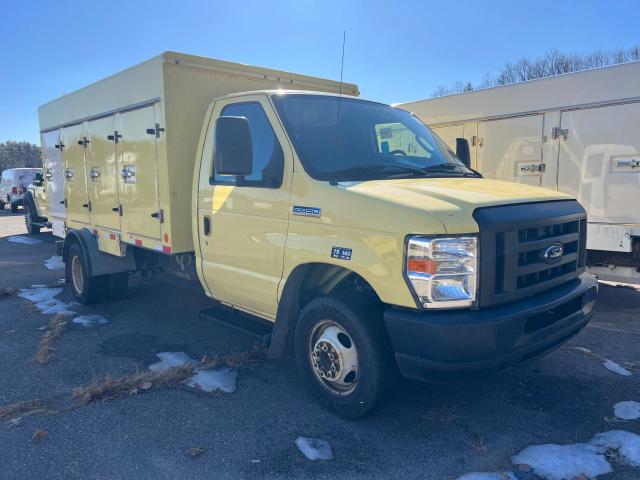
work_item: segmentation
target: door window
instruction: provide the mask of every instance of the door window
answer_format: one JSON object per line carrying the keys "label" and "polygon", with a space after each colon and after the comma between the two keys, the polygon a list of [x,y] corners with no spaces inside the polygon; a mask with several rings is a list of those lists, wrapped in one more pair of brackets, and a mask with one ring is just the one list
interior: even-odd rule
{"label": "door window", "polygon": [[225,107],[222,111],[221,116],[230,116],[243,117],[248,120],[252,139],[253,155],[253,168],[251,174],[241,178],[231,175],[221,175],[215,173],[215,166],[212,173],[212,183],[274,188],[279,188],[282,182],[284,162],[283,152],[270,123],[260,103],[256,102],[245,102],[247,103],[232,104]]}

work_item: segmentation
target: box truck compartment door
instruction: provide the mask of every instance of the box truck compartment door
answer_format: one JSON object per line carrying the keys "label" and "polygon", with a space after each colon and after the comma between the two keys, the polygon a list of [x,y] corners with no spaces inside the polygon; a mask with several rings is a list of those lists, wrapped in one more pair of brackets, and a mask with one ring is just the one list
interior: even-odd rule
{"label": "box truck compartment door", "polygon": [[[119,120],[121,136],[118,145],[118,159],[120,194],[121,202],[123,206],[122,227],[123,233],[143,236],[160,240],[162,216],[159,203],[157,159],[156,143],[163,132],[156,132],[156,118],[155,109],[152,105],[146,107],[122,113]],[[182,193],[188,196],[188,191]]]}
{"label": "box truck compartment door", "polygon": [[84,145],[79,143],[84,141],[84,132],[82,124],[75,125],[63,128],[61,135],[62,157],[64,164],[65,192],[67,217],[68,221],[86,224],[90,224],[89,198],[87,192],[87,183],[85,163],[85,149]]}
{"label": "box truck compartment door", "polygon": [[478,124],[477,145],[477,169],[486,177],[538,186],[541,182],[541,177],[544,173],[545,167],[542,156],[542,141],[543,115],[532,115],[481,122]]}
{"label": "box truck compartment door", "polygon": [[640,110],[640,102],[622,105],[610,106],[562,112],[561,121],[561,129],[566,131],[566,139],[562,136],[557,139],[560,143],[558,185],[560,190],[576,197],[586,209],[590,222],[618,224],[640,224],[640,214],[636,207],[640,202]]}
{"label": "box truck compartment door", "polygon": [[60,219],[66,218],[66,210],[64,204],[65,195],[64,184],[64,178],[62,158],[60,147],[60,130],[46,132],[42,134],[44,178],[46,183],[46,191],[49,204],[49,216],[52,223],[54,217]]}
{"label": "box truck compartment door", "polygon": [[92,217],[92,226],[116,230],[120,229],[120,218],[121,206],[118,189],[118,172],[116,160],[116,146],[120,140],[121,134],[116,132],[115,117],[110,116],[88,122],[88,131],[87,138],[89,142],[87,149],[87,159],[89,182],[89,196],[91,201]]}

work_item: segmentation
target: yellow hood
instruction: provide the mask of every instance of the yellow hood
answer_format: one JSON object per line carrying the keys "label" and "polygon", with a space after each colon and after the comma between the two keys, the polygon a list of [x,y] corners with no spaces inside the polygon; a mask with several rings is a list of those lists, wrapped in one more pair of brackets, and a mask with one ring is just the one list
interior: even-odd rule
{"label": "yellow hood", "polygon": [[441,222],[448,233],[469,233],[477,231],[477,226],[472,216],[476,208],[496,205],[572,199],[571,197],[556,191],[522,184],[482,178],[459,178],[452,178],[378,180],[354,183],[346,186],[348,191],[392,203],[398,206],[421,210],[434,216]]}

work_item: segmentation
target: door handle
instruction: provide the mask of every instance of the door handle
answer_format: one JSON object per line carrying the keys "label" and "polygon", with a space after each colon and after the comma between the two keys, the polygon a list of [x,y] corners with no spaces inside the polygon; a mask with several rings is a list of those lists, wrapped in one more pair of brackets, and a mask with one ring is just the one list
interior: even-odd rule
{"label": "door handle", "polygon": [[203,220],[203,227],[204,235],[207,236],[210,234],[211,229],[211,225],[210,218],[207,216],[205,216]]}

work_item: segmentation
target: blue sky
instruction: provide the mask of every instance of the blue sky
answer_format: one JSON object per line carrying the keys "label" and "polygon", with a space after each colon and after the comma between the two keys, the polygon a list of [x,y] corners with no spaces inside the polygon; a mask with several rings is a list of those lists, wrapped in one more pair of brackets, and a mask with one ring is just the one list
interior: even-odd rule
{"label": "blue sky", "polygon": [[449,85],[458,80],[477,82],[507,62],[523,56],[536,56],[551,48],[586,52],[600,48],[629,47],[640,42],[640,1],[621,1],[516,1],[394,1],[306,0],[270,1],[161,0],[92,2],[75,0],[39,1],[31,0],[2,0],[2,28],[0,32],[0,140],[28,140],[39,144],[37,109],[38,105],[169,49],[178,51],[331,78],[339,78],[342,31],[347,30],[344,80],[359,84],[362,96],[391,103],[428,97],[439,84]]}

